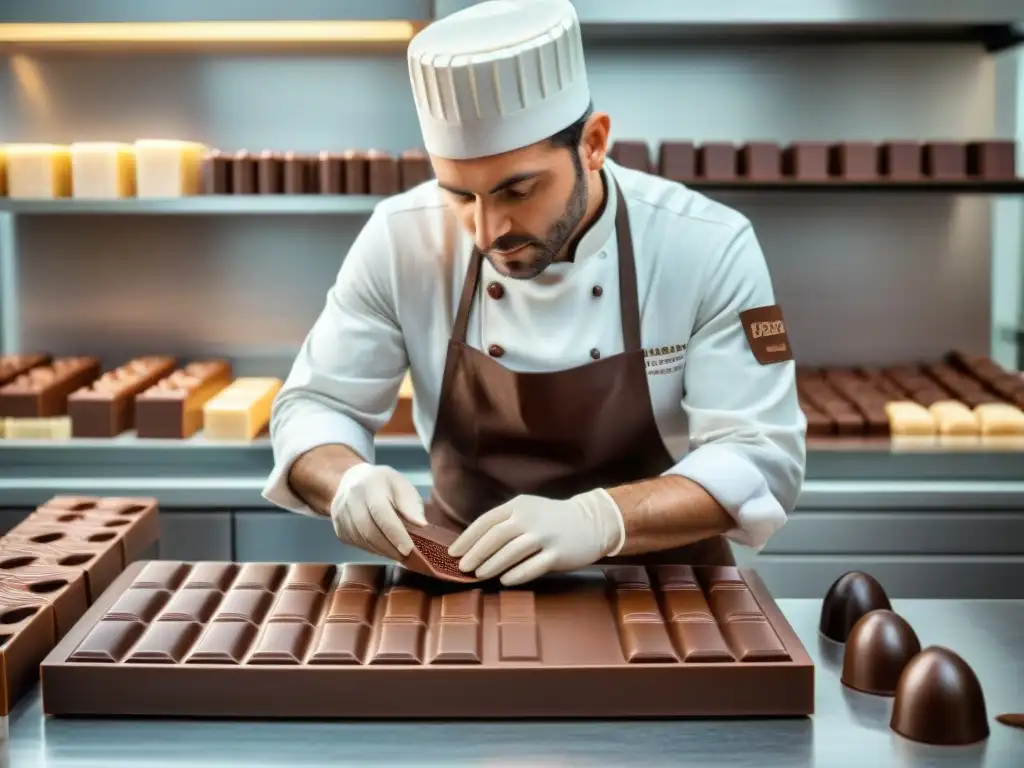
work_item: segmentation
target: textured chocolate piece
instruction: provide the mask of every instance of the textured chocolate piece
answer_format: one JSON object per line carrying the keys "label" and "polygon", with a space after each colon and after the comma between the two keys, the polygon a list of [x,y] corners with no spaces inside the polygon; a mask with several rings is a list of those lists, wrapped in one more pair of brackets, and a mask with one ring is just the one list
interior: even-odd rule
{"label": "textured chocolate piece", "polygon": [[967,157],[965,144],[953,142],[930,142],[923,145],[923,170],[925,175],[935,180],[961,180],[965,178],[967,173]]}
{"label": "textured chocolate piece", "polygon": [[84,575],[79,568],[37,564],[30,564],[17,569],[10,569],[0,572],[0,604],[15,604],[25,596],[42,599],[52,606],[57,635],[63,635],[82,617],[88,605],[88,591]]}
{"label": "textured chocolate piece", "polygon": [[986,708],[982,688],[974,672],[962,658],[950,649],[939,646],[931,646],[920,652],[908,663],[899,680],[889,727],[906,738],[923,743],[947,746],[967,745],[983,740],[989,736]]}
{"label": "textured chocolate piece", "polygon": [[33,687],[38,679],[40,664],[56,643],[57,637],[53,607],[44,600],[31,594],[15,593],[0,602],[0,715],[7,716],[19,699]]}
{"label": "textured chocolate piece", "polygon": [[184,439],[198,431],[203,424],[203,406],[215,395],[231,383],[233,374],[231,364],[225,360],[210,360],[191,363],[158,382],[135,397],[136,430],[139,437],[148,438],[169,438]]}
{"label": "textured chocolate piece", "polygon": [[878,179],[880,167],[880,155],[878,146],[869,142],[845,142],[829,147],[829,169],[830,175],[848,181],[871,181]]}
{"label": "textured chocolate piece", "polygon": [[344,151],[343,155],[345,162],[345,193],[362,195],[369,194],[369,161],[366,153],[353,149]]}
{"label": "textured chocolate piece", "polygon": [[392,156],[379,150],[369,150],[367,156],[368,192],[372,195],[384,196],[393,195],[400,191],[400,185],[398,161]]}
{"label": "textured chocolate piece", "polygon": [[997,716],[996,720],[1002,724],[1007,726],[1024,730],[1024,714],[1020,713],[1005,713]]}
{"label": "textured chocolate piece", "polygon": [[696,156],[696,171],[699,178],[709,181],[732,181],[738,178],[739,161],[737,148],[734,144],[721,142],[710,142],[699,145]]}
{"label": "textured chocolate piece", "polygon": [[616,163],[626,168],[652,174],[650,150],[647,142],[635,140],[618,140],[613,143],[608,156]]}
{"label": "textured chocolate piece", "polygon": [[411,149],[403,152],[399,159],[399,167],[401,190],[406,191],[433,178],[433,171],[429,160],[424,152],[418,149]]}
{"label": "textured chocolate piece", "polygon": [[51,363],[52,357],[47,354],[32,353],[0,356],[0,386],[4,385],[32,369],[36,367]]}
{"label": "textured chocolate piece", "polygon": [[344,167],[344,157],[340,154],[323,151],[318,154],[317,188],[319,193],[335,195],[344,193],[345,172]]}
{"label": "textured chocolate piece", "polygon": [[781,148],[778,144],[766,142],[750,142],[741,147],[738,159],[739,164],[738,169],[739,175],[751,181],[779,181],[782,177],[782,169]]}
{"label": "textured chocolate piece", "polygon": [[819,630],[825,637],[840,643],[845,643],[854,625],[865,615],[876,610],[892,610],[889,599],[879,582],[868,574],[852,570],[843,575],[832,584],[823,601]]}
{"label": "textured chocolate piece", "polygon": [[895,694],[901,673],[907,664],[921,649],[919,639],[910,625],[899,615],[884,609],[870,612],[861,618],[853,627],[846,642],[841,679],[844,685],[868,694],[890,696]]}
{"label": "textured chocolate piece", "polygon": [[202,189],[205,194],[231,194],[233,190],[233,157],[219,150],[211,150],[204,159],[201,172],[202,176]]}
{"label": "textured chocolate piece", "polygon": [[428,525],[423,527],[406,526],[415,547],[402,561],[402,565],[410,570],[421,574],[456,583],[468,583],[481,581],[472,574],[459,571],[458,559],[449,555],[447,550],[458,537],[458,533],[436,525]]}
{"label": "textured chocolate piece", "polygon": [[37,418],[58,416],[67,414],[67,399],[71,393],[90,383],[100,375],[100,364],[97,359],[89,357],[66,357],[53,360],[49,365],[34,367],[0,388],[0,417],[15,418]]}
{"label": "textured chocolate piece", "polygon": [[658,171],[659,175],[672,181],[686,184],[692,182],[696,177],[696,145],[692,142],[670,141],[660,143],[658,161]]}
{"label": "textured chocolate piece", "polygon": [[257,169],[257,191],[261,194],[281,194],[283,190],[283,157],[281,153],[268,150],[264,150],[259,157]]}
{"label": "textured chocolate piece", "polygon": [[415,574],[400,566],[343,565],[228,564],[227,588],[195,587],[196,596],[182,598],[198,565],[162,562],[132,565],[43,662],[43,709],[49,715],[85,714],[226,717],[480,718],[810,715],[813,711],[813,667],[807,653],[754,571],[731,568],[619,567],[545,577],[526,588],[504,589],[494,583],[456,586]]}
{"label": "textured chocolate piece", "polygon": [[113,437],[133,427],[135,414],[133,403],[135,396],[169,374],[174,369],[175,359],[169,356],[152,356],[134,359],[116,369],[107,372],[87,386],[77,390],[68,396],[67,411],[72,421],[72,436],[77,437],[106,438]]}
{"label": "textured chocolate piece", "polygon": [[0,544],[0,573],[15,572],[28,566],[39,565],[74,567],[82,570],[85,574],[88,597],[91,603],[109,586],[124,567],[123,557],[119,547],[110,547],[110,542],[102,541],[93,542],[63,538],[44,543],[32,541],[30,537],[20,537],[16,535]]}
{"label": "textured chocolate piece", "polygon": [[[314,185],[311,162],[313,158],[303,154],[294,152],[285,152],[283,158],[283,190],[284,194],[296,195],[311,194],[318,185],[318,181]],[[319,158],[316,158],[317,168],[319,163]]]}
{"label": "textured chocolate piece", "polygon": [[783,152],[783,169],[784,175],[798,181],[826,181],[829,177],[829,145],[823,142],[795,142],[787,146]]}
{"label": "textured chocolate piece", "polygon": [[1016,161],[1016,141],[1007,141],[991,140],[989,141],[970,142],[967,146],[967,173],[971,176],[976,178],[990,181],[997,180],[1013,180],[1017,178]]}
{"label": "textured chocolate piece", "polygon": [[255,194],[258,190],[258,159],[248,151],[240,150],[232,157],[231,168],[232,172],[231,187],[232,194]]}
{"label": "textured chocolate piece", "polygon": [[919,143],[908,141],[890,141],[881,145],[879,153],[879,164],[881,176],[893,181],[919,181],[922,177],[922,148]]}

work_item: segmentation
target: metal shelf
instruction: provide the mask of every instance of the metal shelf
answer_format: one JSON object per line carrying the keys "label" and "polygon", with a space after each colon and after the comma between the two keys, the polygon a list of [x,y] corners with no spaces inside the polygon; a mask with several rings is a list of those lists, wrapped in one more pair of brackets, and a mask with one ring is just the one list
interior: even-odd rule
{"label": "metal shelf", "polygon": [[176,198],[144,199],[133,198],[112,200],[70,199],[40,200],[7,199],[0,202],[0,210],[20,215],[75,215],[79,214],[138,215],[259,215],[288,214],[311,215],[334,214],[369,214],[383,198],[378,196],[359,195],[198,195]]}

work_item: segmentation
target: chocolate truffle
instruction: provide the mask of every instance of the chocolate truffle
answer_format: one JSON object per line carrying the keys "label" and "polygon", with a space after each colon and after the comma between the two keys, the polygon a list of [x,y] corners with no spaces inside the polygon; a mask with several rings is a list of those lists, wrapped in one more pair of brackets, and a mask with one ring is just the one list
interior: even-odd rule
{"label": "chocolate truffle", "polygon": [[940,646],[932,646],[925,649],[909,662],[900,676],[889,727],[909,740],[936,745],[953,746],[972,744],[987,738],[989,734],[985,702],[979,681],[970,666],[955,652]]}
{"label": "chocolate truffle", "polygon": [[862,692],[875,695],[890,696],[895,693],[902,672],[909,661],[921,651],[920,641],[911,626],[900,616],[890,610],[877,610],[864,615],[852,628],[846,643],[841,680],[844,685]]}
{"label": "chocolate truffle", "polygon": [[830,588],[823,601],[819,630],[823,636],[838,642],[845,642],[854,625],[865,615],[874,610],[891,610],[891,604],[882,586],[871,576],[863,572],[851,571],[840,577]]}

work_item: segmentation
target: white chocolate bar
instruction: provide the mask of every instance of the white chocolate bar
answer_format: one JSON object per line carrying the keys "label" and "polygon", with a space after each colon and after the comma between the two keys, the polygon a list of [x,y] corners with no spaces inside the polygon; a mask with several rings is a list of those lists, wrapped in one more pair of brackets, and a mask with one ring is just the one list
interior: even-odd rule
{"label": "white chocolate bar", "polygon": [[1008,436],[1024,436],[1024,412],[1015,406],[1003,403],[990,403],[977,406],[974,411],[979,421],[982,435],[995,437]]}
{"label": "white chocolate bar", "polygon": [[257,436],[269,423],[273,400],[284,382],[276,378],[240,378],[209,400],[204,407],[204,437],[213,440],[250,440]]}
{"label": "white chocolate bar", "polygon": [[928,409],[935,420],[939,435],[965,437],[978,435],[980,431],[980,424],[978,418],[970,408],[961,402],[953,400],[935,402]]}
{"label": "white chocolate bar", "polygon": [[911,401],[892,401],[885,404],[885,410],[890,422],[890,433],[894,436],[934,436],[937,431],[937,425],[934,417],[926,407]]}
{"label": "white chocolate bar", "polygon": [[135,156],[131,144],[111,142],[77,142],[70,146],[72,174],[72,196],[76,198],[115,199],[135,196]]}
{"label": "white chocolate bar", "polygon": [[203,144],[175,140],[143,139],[134,143],[137,173],[137,195],[141,198],[177,197],[200,194],[201,189],[202,161],[207,149]]}
{"label": "white chocolate bar", "polygon": [[47,440],[70,439],[72,435],[72,425],[69,415],[45,418],[10,418],[4,419],[3,434],[6,439],[19,440]]}
{"label": "white chocolate bar", "polygon": [[30,199],[52,199],[71,196],[71,159],[69,147],[59,145],[37,144],[8,144],[6,148],[8,193],[11,198]]}

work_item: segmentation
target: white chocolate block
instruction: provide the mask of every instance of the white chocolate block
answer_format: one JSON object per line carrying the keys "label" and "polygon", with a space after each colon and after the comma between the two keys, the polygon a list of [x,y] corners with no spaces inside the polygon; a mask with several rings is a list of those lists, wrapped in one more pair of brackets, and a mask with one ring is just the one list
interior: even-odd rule
{"label": "white chocolate block", "polygon": [[135,196],[135,155],[131,145],[122,143],[106,142],[80,142],[71,144],[72,186],[72,196],[76,198],[115,199]]}
{"label": "white chocolate block", "polygon": [[969,407],[958,401],[948,400],[934,403],[928,409],[935,420],[939,434],[945,436],[965,437],[978,435],[980,431],[980,425],[977,417]]}
{"label": "white chocolate block", "polygon": [[893,401],[886,403],[885,410],[890,422],[890,433],[894,436],[934,436],[937,431],[936,420],[926,407],[911,401]]}
{"label": "white chocolate block", "polygon": [[4,420],[4,432],[6,439],[19,440],[31,440],[38,439],[47,440],[70,439],[72,435],[72,428],[70,416],[59,416],[46,418],[8,418]]}
{"label": "white chocolate block", "polygon": [[213,440],[250,440],[258,435],[269,423],[273,400],[284,382],[276,378],[239,378],[206,403],[204,407],[204,437]]}
{"label": "white chocolate block", "polygon": [[974,411],[979,421],[982,435],[995,437],[1018,436],[1024,435],[1024,411],[1012,405],[1001,403],[991,403],[977,406]]}
{"label": "white chocolate block", "polygon": [[10,144],[6,146],[8,193],[11,198],[28,199],[52,199],[71,196],[71,160],[69,147],[59,145],[35,144]]}
{"label": "white chocolate block", "polygon": [[137,194],[139,198],[176,197],[199,194],[201,190],[202,162],[207,149],[204,145],[194,142],[154,139],[143,139],[135,142],[137,177]]}

